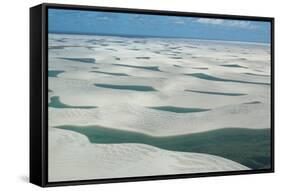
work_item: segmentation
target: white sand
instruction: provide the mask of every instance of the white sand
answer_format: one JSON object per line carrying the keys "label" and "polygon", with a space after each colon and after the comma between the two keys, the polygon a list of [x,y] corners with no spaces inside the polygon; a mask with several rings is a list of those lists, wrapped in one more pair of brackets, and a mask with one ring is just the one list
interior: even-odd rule
{"label": "white sand", "polygon": [[[51,108],[49,114],[50,122],[50,126],[71,125],[83,126],[96,125],[117,129],[139,132],[155,136],[164,136],[185,134],[189,134],[230,127],[241,127],[255,129],[259,129],[268,128],[270,125],[270,117],[269,112],[264,111],[264,107],[269,109],[267,104],[244,104],[240,106],[232,105],[223,107],[209,111],[195,113],[181,114],[155,110],[138,106],[126,105],[114,105],[104,106],[99,109],[91,109],[87,110],[79,109],[55,109]],[[254,120],[248,120],[250,119],[256,119]]]}
{"label": "white sand", "polygon": [[235,162],[220,157],[204,154],[180,152],[174,152],[165,150],[142,144],[90,144],[85,136],[74,132],[50,128],[49,135],[49,165],[49,181],[82,180],[91,179],[114,178],[138,176],[190,173],[227,171],[244,170],[248,170],[248,168]]}
{"label": "white sand", "polygon": [[[84,135],[65,130],[57,130],[52,127],[62,125],[77,125],[81,126],[96,125],[144,133],[155,136],[163,136],[187,134],[231,127],[259,129],[270,128],[270,85],[270,50],[270,46],[261,44],[237,43],[176,39],[147,39],[76,35],[50,35],[49,47],[58,48],[49,50],[49,70],[65,70],[57,78],[49,77],[49,87],[53,92],[48,96],[59,96],[60,100],[65,104],[76,106],[97,106],[97,109],[67,109],[49,108],[49,115],[49,181],[136,176],[238,170],[248,169],[232,161],[218,157],[209,155],[168,151],[141,144],[90,144]],[[145,92],[96,87],[97,83],[103,84],[151,86],[158,91]],[[176,113],[149,109],[157,106],[171,106],[178,107],[211,109],[210,111],[194,113]],[[206,80],[187,75],[186,74],[200,73],[218,78],[264,84],[256,84]],[[246,94],[242,96],[235,96],[215,95],[191,92],[184,90],[206,91],[213,92]],[[63,58],[95,58],[96,64],[84,63],[62,59]],[[120,66],[120,65],[158,67],[161,72],[144,69]],[[92,71],[119,73],[124,73],[129,76],[117,76],[90,72]],[[238,65],[242,67],[226,67],[221,65]],[[65,43],[55,40],[65,38]],[[151,59],[139,59],[135,57],[148,57]],[[255,104],[244,104],[249,102],[259,102]]]}

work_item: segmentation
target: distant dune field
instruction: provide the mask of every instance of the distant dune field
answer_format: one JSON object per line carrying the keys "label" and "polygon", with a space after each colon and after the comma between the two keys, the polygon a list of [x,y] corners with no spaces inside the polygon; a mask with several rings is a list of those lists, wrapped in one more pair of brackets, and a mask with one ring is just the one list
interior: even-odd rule
{"label": "distant dune field", "polygon": [[49,34],[48,92],[49,96],[49,181],[60,181],[157,175],[262,169],[270,168],[270,48],[268,44],[169,38],[144,38],[84,35]]}

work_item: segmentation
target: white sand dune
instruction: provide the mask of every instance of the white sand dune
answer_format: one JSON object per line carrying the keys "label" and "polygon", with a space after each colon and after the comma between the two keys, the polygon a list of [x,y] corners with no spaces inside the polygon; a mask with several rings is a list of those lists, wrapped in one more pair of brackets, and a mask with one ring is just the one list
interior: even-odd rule
{"label": "white sand dune", "polygon": [[[232,127],[257,129],[270,128],[270,46],[266,44],[198,40],[186,39],[132,38],[95,36],[91,35],[67,35],[49,34],[49,71],[65,71],[54,77],[49,77],[49,103],[52,96],[57,96],[62,103],[71,106],[97,106],[93,109],[49,107],[49,181],[72,180],[137,176],[208,172],[239,170],[249,169],[237,163],[220,157],[202,154],[168,151],[142,144],[90,144],[84,135],[65,130],[59,130],[52,127],[63,125],[73,125],[82,126],[97,125],[118,129],[144,133],[155,136],[164,136],[188,134]],[[203,112],[180,113],[158,110],[151,108],[165,106],[180,108],[210,109]],[[141,91],[133,86],[144,87],[155,91]],[[111,84],[114,88],[109,88]]]}
{"label": "white sand dune", "polygon": [[[49,123],[50,126],[73,125],[81,126],[98,125],[115,129],[119,129],[133,131],[155,136],[166,136],[188,134],[201,132],[230,127],[238,127],[256,129],[262,129],[270,127],[270,113],[269,115],[270,107],[266,104],[250,104],[230,105],[208,111],[202,112],[182,114],[156,110],[139,106],[122,104],[124,105],[110,105],[97,109],[90,109],[85,110],[81,109],[58,109],[50,108],[49,117],[50,118]],[[267,107],[267,111],[263,109]],[[254,120],[248,120],[250,119],[256,119]]]}
{"label": "white sand dune", "polygon": [[[97,79],[93,80],[85,80],[53,78],[49,80],[51,89],[60,97],[62,101],[68,104],[77,105],[85,104],[101,106],[108,104],[129,103],[146,106],[154,106],[169,105],[169,104],[180,107],[209,107],[213,108],[233,104],[238,104],[253,101],[259,101],[265,103],[269,102],[270,90],[268,86],[251,84],[239,84],[230,82],[226,83],[222,82],[212,82],[205,80],[196,79],[193,77],[175,77],[174,80],[154,78],[144,78],[146,79],[127,77],[117,77],[105,76],[98,78],[99,74],[90,74],[81,72],[81,76],[85,78],[89,75],[94,75]],[[158,91],[148,92],[131,91],[121,90],[115,90],[97,87],[93,84],[100,84],[98,83],[117,85],[141,85],[150,86],[156,89]],[[234,93],[247,94],[244,96],[237,96],[233,97],[203,94],[189,92],[184,90],[192,90],[216,92],[227,93]],[[110,102],[107,100],[113,100]]]}
{"label": "white sand dune", "polygon": [[232,161],[219,157],[211,155],[203,154],[180,152],[175,152],[164,150],[150,146],[141,144],[90,144],[85,136],[74,132],[50,128],[49,133],[49,163],[49,181],[61,181],[95,179],[127,177],[170,174],[193,173],[227,171],[244,170],[249,170],[249,168]]}

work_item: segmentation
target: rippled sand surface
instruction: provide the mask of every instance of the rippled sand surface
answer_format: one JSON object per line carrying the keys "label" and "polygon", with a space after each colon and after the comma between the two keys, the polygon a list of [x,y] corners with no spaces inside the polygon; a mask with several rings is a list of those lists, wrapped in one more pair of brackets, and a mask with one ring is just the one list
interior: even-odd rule
{"label": "rippled sand surface", "polygon": [[[49,34],[49,41],[49,152],[49,177],[50,181],[137,176],[239,170],[244,170],[249,168],[231,160],[208,154],[171,151],[143,143],[102,144],[92,143],[83,134],[65,129],[57,129],[56,127],[67,125],[83,127],[92,126],[107,127],[116,130],[124,130],[156,137],[186,135],[228,128],[265,129],[270,129],[270,46],[263,44],[181,39],[131,38],[102,36]],[[154,164],[149,168],[142,168],[147,164]],[[112,155],[111,152],[124,154]]]}

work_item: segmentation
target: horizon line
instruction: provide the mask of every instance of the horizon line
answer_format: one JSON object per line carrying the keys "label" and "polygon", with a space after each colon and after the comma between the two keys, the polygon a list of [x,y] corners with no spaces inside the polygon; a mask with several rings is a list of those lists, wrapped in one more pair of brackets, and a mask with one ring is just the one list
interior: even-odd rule
{"label": "horizon line", "polygon": [[164,36],[148,35],[144,35],[126,34],[121,34],[105,33],[101,33],[83,32],[79,32],[53,31],[48,31],[48,34],[61,34],[86,35],[107,36],[125,37],[130,38],[135,38],[133,37],[140,38],[162,38],[181,39],[198,40],[215,41],[232,42],[232,43],[237,42],[245,43],[260,44],[268,45],[272,44],[270,42],[252,41],[231,40],[221,39],[216,39],[198,38],[189,37],[175,36]]}

